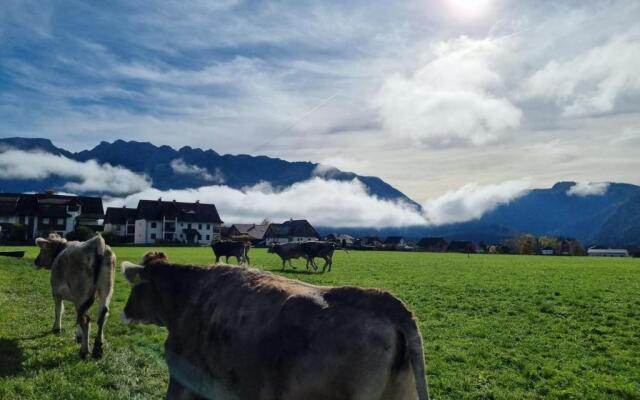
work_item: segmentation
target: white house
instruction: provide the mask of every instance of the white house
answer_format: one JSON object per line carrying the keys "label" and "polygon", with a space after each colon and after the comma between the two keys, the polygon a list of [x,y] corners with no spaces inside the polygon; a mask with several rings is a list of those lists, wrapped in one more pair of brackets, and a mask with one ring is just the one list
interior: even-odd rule
{"label": "white house", "polygon": [[214,204],[207,204],[198,202],[190,203],[171,201],[165,201],[159,200],[140,200],[136,209],[128,209],[124,208],[118,209],[108,208],[107,213],[110,217],[105,219],[105,231],[115,233],[125,238],[130,234],[133,238],[133,242],[137,244],[148,244],[160,241],[200,244],[209,244],[213,240],[219,238],[220,228],[223,224]]}

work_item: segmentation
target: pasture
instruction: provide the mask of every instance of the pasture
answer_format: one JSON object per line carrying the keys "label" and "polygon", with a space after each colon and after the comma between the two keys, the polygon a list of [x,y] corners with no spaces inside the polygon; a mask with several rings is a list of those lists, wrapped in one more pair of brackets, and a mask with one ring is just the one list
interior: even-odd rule
{"label": "pasture", "polygon": [[[324,285],[354,285],[387,289],[401,298],[418,317],[425,344],[425,354],[432,397],[436,399],[640,399],[640,260],[556,257],[472,255],[382,252],[336,252],[333,272],[324,274],[305,274],[302,261],[294,262],[298,271],[280,273],[280,258],[261,249],[251,252],[252,261],[261,268],[293,278]],[[67,303],[62,335],[52,335],[53,308],[48,270],[34,270],[30,266],[38,250],[29,246],[26,258],[21,260],[0,257],[0,399],[140,399],[163,398],[167,387],[168,375],[162,355],[165,330],[150,326],[124,326],[119,319],[129,292],[129,286],[118,271],[115,292],[105,333],[107,345],[102,360],[80,360],[74,337],[74,311]],[[210,248],[165,248],[165,252],[176,262],[203,264],[213,261]],[[119,262],[126,260],[137,262],[149,248],[114,247]]]}

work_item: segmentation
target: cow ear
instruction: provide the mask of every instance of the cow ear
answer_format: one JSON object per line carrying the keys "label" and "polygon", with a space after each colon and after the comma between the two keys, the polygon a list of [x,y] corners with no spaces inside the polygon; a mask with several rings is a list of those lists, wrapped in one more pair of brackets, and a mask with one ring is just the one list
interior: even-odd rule
{"label": "cow ear", "polygon": [[121,269],[123,274],[129,283],[133,285],[145,281],[143,278],[144,274],[144,267],[142,266],[125,261],[121,265]]}
{"label": "cow ear", "polygon": [[47,239],[41,238],[37,238],[35,241],[35,243],[38,247],[43,248],[44,248],[50,243]]}

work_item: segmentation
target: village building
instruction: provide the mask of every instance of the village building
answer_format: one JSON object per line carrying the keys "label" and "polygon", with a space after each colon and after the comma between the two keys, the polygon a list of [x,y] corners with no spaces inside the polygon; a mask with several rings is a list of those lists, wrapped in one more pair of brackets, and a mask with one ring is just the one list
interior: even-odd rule
{"label": "village building", "polygon": [[135,235],[135,223],[137,215],[137,209],[123,207],[121,208],[108,207],[107,209],[104,221],[104,232],[110,232],[119,237],[126,243],[133,243]]}
{"label": "village building", "polygon": [[229,239],[240,238],[245,238],[250,241],[253,245],[257,245],[264,241],[265,235],[269,227],[270,223],[264,223],[262,224],[235,224],[231,225],[225,233],[225,237]]}
{"label": "village building", "polygon": [[111,232],[122,235],[124,226],[125,238],[129,233],[130,219],[134,219],[133,242],[137,244],[149,244],[159,242],[173,242],[197,244],[208,244],[220,237],[220,228],[223,223],[214,204],[207,204],[198,202],[190,203],[171,201],[159,200],[140,200],[136,209],[119,208],[126,211],[114,211],[110,208],[106,211],[110,218],[105,218],[105,232]]}
{"label": "village building", "polygon": [[627,249],[613,249],[609,248],[605,249],[591,248],[587,250],[587,256],[610,257],[630,257],[629,253]]}
{"label": "village building", "polygon": [[443,252],[446,250],[448,243],[444,238],[440,237],[424,237],[418,241],[417,246],[420,250],[431,252]]}
{"label": "village building", "polygon": [[550,255],[554,255],[555,253],[555,252],[554,248],[550,247],[545,247],[541,250],[541,254],[549,256]]}
{"label": "village building", "polygon": [[104,218],[103,200],[99,197],[60,195],[51,192],[33,194],[0,193],[0,224],[5,232],[9,231],[20,224],[26,228],[26,239],[31,239],[51,233],[56,233],[64,237],[69,233],[74,231],[78,226],[85,226],[95,230],[99,229],[99,220]]}
{"label": "village building", "polygon": [[383,243],[384,247],[384,248],[391,249],[404,249],[407,244],[407,243],[404,237],[400,236],[388,236]]}
{"label": "village building", "polygon": [[290,220],[283,223],[271,223],[265,233],[264,238],[266,246],[275,243],[299,242],[320,240],[320,236],[314,227],[306,220]]}

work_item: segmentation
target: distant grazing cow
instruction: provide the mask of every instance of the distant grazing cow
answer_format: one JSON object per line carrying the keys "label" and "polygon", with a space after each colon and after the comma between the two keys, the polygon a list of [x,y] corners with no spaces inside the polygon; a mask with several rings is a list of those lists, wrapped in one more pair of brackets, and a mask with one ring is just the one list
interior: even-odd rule
{"label": "distant grazing cow", "polygon": [[[289,266],[294,269],[295,269],[291,262],[292,259],[297,259],[301,257],[306,260],[306,269],[309,270],[310,261],[306,254],[301,247],[300,243],[293,242],[289,243],[274,243],[268,248],[268,253],[274,253],[278,255],[282,260],[282,269],[284,272],[285,266],[285,262],[288,261]],[[312,267],[317,271],[317,267],[312,263]]]}
{"label": "distant grazing cow", "polygon": [[40,251],[34,263],[37,268],[51,268],[51,283],[55,306],[55,319],[53,329],[56,333],[61,331],[62,315],[64,311],[63,300],[71,301],[75,305],[78,328],[76,335],[76,340],[81,343],[81,357],[86,358],[89,353],[89,341],[90,319],[87,312],[98,296],[99,302],[97,317],[98,330],[94,344],[92,354],[95,358],[101,357],[103,352],[104,334],[104,326],[109,310],[109,305],[113,292],[115,263],[116,258],[110,247],[106,245],[104,239],[99,235],[85,242],[68,242],[56,235],[51,235],[47,238],[36,238],[36,244],[40,247]]}
{"label": "distant grazing cow", "polygon": [[125,276],[133,286],[122,317],[125,323],[148,323],[166,327],[169,334],[165,343],[165,356],[170,376],[167,399],[284,400],[427,400],[428,396],[422,342],[414,317],[401,301],[390,294],[379,290],[350,287],[319,287],[249,268],[224,265],[201,267],[170,264],[161,259],[139,265],[123,262],[122,267]]}
{"label": "distant grazing cow", "polygon": [[242,264],[243,262],[250,263],[250,260],[248,254],[250,248],[250,244],[245,244],[245,242],[239,241],[218,241],[211,244],[215,257],[215,263],[218,263],[221,257],[226,257],[226,261],[228,264],[229,257],[236,257],[238,264]]}
{"label": "distant grazing cow", "polygon": [[336,248],[336,244],[332,242],[324,241],[309,241],[300,243],[300,247],[306,255],[308,260],[314,265],[314,269],[318,270],[314,260],[316,258],[323,258],[325,261],[322,271],[324,272],[328,266],[328,271],[331,271],[332,265],[332,259],[334,251]]}

